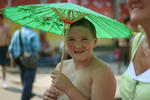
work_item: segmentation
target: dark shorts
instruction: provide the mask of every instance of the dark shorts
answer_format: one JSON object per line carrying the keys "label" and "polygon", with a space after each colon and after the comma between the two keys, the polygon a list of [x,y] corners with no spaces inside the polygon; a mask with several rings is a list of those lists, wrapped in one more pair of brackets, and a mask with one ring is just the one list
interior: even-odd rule
{"label": "dark shorts", "polygon": [[4,66],[8,65],[7,62],[8,64],[8,60],[6,56],[7,55],[8,47],[9,46],[2,46],[4,47],[0,47],[0,65]]}

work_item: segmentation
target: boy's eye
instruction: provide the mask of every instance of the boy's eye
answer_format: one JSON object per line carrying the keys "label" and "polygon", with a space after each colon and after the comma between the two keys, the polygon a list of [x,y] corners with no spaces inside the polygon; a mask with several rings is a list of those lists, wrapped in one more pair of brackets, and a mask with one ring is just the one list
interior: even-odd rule
{"label": "boy's eye", "polygon": [[89,40],[87,38],[83,38],[82,40]]}

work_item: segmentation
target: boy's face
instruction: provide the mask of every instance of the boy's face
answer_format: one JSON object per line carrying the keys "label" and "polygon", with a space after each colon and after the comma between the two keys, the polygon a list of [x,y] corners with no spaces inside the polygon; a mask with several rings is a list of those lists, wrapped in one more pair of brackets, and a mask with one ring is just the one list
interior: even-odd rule
{"label": "boy's face", "polygon": [[89,58],[93,53],[93,49],[96,45],[97,39],[93,38],[92,34],[91,34],[89,29],[81,26],[74,26],[72,27],[71,27],[69,35],[68,33],[67,44],[69,53],[73,59],[74,60],[79,61],[83,61]]}

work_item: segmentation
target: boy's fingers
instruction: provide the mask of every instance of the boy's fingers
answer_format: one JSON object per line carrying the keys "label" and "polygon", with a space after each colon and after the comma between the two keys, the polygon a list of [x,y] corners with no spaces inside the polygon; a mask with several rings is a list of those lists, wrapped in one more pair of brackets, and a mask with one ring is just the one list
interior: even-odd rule
{"label": "boy's fingers", "polygon": [[44,95],[43,98],[43,100],[48,100],[48,97]]}
{"label": "boy's fingers", "polygon": [[57,95],[53,94],[52,92],[50,95],[49,93],[49,97],[55,99],[57,99]]}
{"label": "boy's fingers", "polygon": [[51,74],[51,78],[54,79],[56,79],[56,74]]}

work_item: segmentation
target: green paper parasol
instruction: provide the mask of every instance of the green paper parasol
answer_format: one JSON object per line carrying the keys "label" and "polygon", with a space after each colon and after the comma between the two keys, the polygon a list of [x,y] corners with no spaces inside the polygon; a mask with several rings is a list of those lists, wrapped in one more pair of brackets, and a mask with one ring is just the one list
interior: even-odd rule
{"label": "green paper parasol", "polygon": [[[44,4],[34,5],[20,6],[9,8],[3,9],[2,11],[4,16],[8,18],[8,19],[21,25],[29,27],[35,29],[41,30],[41,31],[53,33],[59,35],[67,35],[69,29],[71,24],[80,19],[84,17],[94,24],[94,25],[96,29],[96,34],[97,38],[102,39],[122,38],[128,38],[132,36],[132,34],[130,30],[124,25],[118,22],[107,17],[97,13],[93,11],[75,4],[69,3],[56,3],[52,4]],[[62,58],[63,58],[65,49],[64,50],[65,46],[66,43],[64,43],[64,46],[62,54]],[[63,62],[63,59],[61,59],[61,67],[60,71],[61,71]],[[65,41],[66,42],[66,38]]]}
{"label": "green paper parasol", "polygon": [[35,29],[38,29],[42,31],[47,32],[53,33],[59,35],[64,35],[64,22],[66,23],[70,23],[70,24],[78,20],[83,17],[87,19],[92,22],[95,26],[97,33],[97,38],[101,38],[103,39],[108,38],[106,39],[117,38],[127,38],[132,36],[132,34],[130,30],[124,25],[118,22],[107,17],[97,13],[93,11],[80,6],[75,4],[69,3],[57,3],[53,4],[41,4],[37,5],[19,6],[11,8],[7,8],[2,10],[5,17],[6,17],[10,20],[19,24],[25,26]]}

